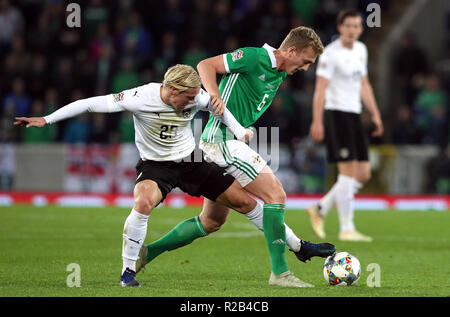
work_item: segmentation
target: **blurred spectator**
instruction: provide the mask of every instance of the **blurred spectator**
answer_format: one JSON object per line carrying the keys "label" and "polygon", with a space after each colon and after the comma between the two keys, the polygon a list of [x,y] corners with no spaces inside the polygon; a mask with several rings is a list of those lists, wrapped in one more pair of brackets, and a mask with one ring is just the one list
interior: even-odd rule
{"label": "blurred spectator", "polygon": [[14,116],[28,116],[30,109],[30,99],[28,95],[25,90],[25,82],[21,77],[14,79],[12,86],[12,92],[6,95],[3,102],[3,107],[8,108],[13,110]]}
{"label": "blurred spectator", "polygon": [[11,5],[9,0],[0,0],[0,55],[10,50],[14,39],[21,34],[24,30],[24,21],[22,13],[16,8]]}
{"label": "blurred spectator", "polygon": [[112,85],[111,92],[114,93],[118,93],[124,90],[139,86],[142,84],[139,73],[134,69],[133,61],[129,58],[124,58],[121,63],[121,69],[114,77],[112,81]]}
{"label": "blurred spectator", "polygon": [[212,20],[210,10],[211,10],[211,6],[214,2],[207,0],[194,0],[194,7],[192,12],[189,16],[189,22],[188,22],[190,29],[191,34],[201,35],[203,40],[205,40],[211,37],[210,33]]}
{"label": "blurred spectator", "polygon": [[[56,137],[57,131],[56,132],[57,126],[55,125],[45,125],[43,128],[31,127],[23,130],[22,139],[24,143],[48,143],[54,141]],[[35,100],[32,105],[31,112],[30,116],[35,117],[41,117],[47,115],[43,101],[39,100]]]}
{"label": "blurred spectator", "polygon": [[[63,141],[70,144],[87,144],[89,139],[90,128],[89,119],[89,113],[84,113],[80,115],[73,118],[69,119],[64,130]],[[85,98],[84,94],[80,90],[76,90],[72,92],[71,100],[72,102],[78,100]]]}
{"label": "blurred spectator", "polygon": [[158,78],[162,78],[166,70],[171,66],[175,64],[178,59],[178,42],[176,34],[173,32],[165,32],[162,37],[162,44],[160,50],[157,52],[152,66],[158,75],[157,76]]}
{"label": "blurred spectator", "polygon": [[409,106],[405,105],[401,105],[397,110],[396,114],[396,118],[393,123],[392,132],[392,142],[397,145],[412,144],[416,144],[418,141],[418,137],[416,127],[412,116],[412,112]]}
{"label": "blurred spectator", "polygon": [[128,112],[124,112],[121,117],[119,124],[120,134],[120,142],[123,143],[134,143],[135,139],[134,123],[132,113]]}
{"label": "blurred spectator", "polygon": [[109,132],[107,122],[107,114],[103,113],[94,113],[90,115],[90,116],[92,120],[90,125],[89,138],[89,142],[92,143],[99,143],[97,144],[105,143],[109,143]]}
{"label": "blurred spectator", "polygon": [[447,126],[448,122],[447,113],[448,97],[446,93],[441,89],[439,77],[435,74],[431,74],[426,78],[424,87],[418,96],[414,104],[414,116],[417,127],[421,135],[422,143],[433,144],[439,145],[447,142]]}
{"label": "blurred spectator", "polygon": [[74,70],[74,65],[72,59],[68,57],[61,57],[57,62],[56,71],[51,73],[51,77],[50,84],[53,86],[58,87],[58,91],[62,99],[62,103],[67,104],[69,101],[69,97],[72,91],[75,86],[75,83],[78,83],[75,72],[77,69]]}
{"label": "blurred spectator", "polygon": [[418,84],[423,76],[427,73],[429,68],[426,54],[422,48],[417,43],[414,35],[410,33],[406,33],[400,41],[400,45],[394,57],[393,62],[394,74],[398,79],[401,86],[401,91],[404,96],[400,102],[412,105],[418,93]]}
{"label": "blurred spectator", "polygon": [[46,54],[50,53],[52,43],[54,39],[56,33],[51,29],[49,19],[49,15],[47,10],[43,9],[38,18],[37,23],[37,27],[33,27],[29,34],[28,41],[32,50],[37,53]]}
{"label": "blurred spectator", "polygon": [[447,147],[440,147],[438,155],[434,157],[427,163],[427,168],[428,182],[426,187],[427,193],[436,194],[450,194],[450,158],[447,152]]}
{"label": "blurred spectator", "polygon": [[313,24],[316,14],[316,12],[319,8],[320,4],[318,0],[303,0],[301,1],[291,0],[291,4],[294,10],[295,14],[301,17],[305,24],[305,25],[309,25]]}
{"label": "blurred spectator", "polygon": [[89,4],[86,8],[82,10],[83,15],[82,28],[84,34],[88,37],[94,36],[97,32],[99,25],[107,23],[110,16],[110,11],[107,6],[103,2],[103,0],[90,0]]}
{"label": "blurred spectator", "polygon": [[35,54],[27,74],[28,90],[30,94],[33,98],[39,98],[45,90],[49,83],[47,71],[48,70],[47,59],[44,54]]}
{"label": "blurred spectator", "polygon": [[16,168],[15,159],[15,145],[11,143],[0,142],[0,191],[7,191],[12,189],[13,185]]}
{"label": "blurred spectator", "polygon": [[182,63],[185,64],[189,65],[195,68],[196,68],[198,63],[202,60],[207,58],[210,57],[210,53],[204,49],[202,45],[197,41],[194,38],[190,43],[189,47],[185,53],[182,58]]}
{"label": "blurred spectator", "polygon": [[152,52],[152,39],[150,33],[146,30],[141,21],[141,17],[139,13],[135,11],[131,15],[130,20],[128,25],[126,25],[123,31],[120,35],[120,51],[121,53],[131,57],[138,58],[141,63],[144,59],[149,57]]}
{"label": "blurred spectator", "polygon": [[214,40],[215,41],[206,42],[213,55],[215,55],[223,53],[223,47],[226,39],[229,34],[233,32],[233,20],[232,20],[230,4],[228,0],[217,0],[214,4],[212,15],[212,19],[213,23],[211,25],[210,33]]}

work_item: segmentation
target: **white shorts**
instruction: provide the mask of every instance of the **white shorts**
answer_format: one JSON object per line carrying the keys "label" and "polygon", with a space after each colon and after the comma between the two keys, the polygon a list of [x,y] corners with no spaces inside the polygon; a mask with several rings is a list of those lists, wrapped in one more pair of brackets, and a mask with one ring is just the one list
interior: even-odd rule
{"label": "white shorts", "polygon": [[200,141],[199,147],[204,153],[205,160],[209,162],[213,162],[222,167],[240,183],[243,188],[256,178],[262,170],[268,163],[257,153],[253,150],[244,142],[236,140],[229,140],[221,143],[211,143]]}

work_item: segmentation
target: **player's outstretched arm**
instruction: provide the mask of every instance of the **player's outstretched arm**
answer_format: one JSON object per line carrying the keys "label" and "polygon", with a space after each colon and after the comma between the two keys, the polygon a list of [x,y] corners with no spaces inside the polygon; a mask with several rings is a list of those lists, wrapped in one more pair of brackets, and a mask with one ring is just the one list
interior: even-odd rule
{"label": "player's outstretched arm", "polygon": [[106,113],[117,112],[125,110],[124,106],[121,103],[112,101],[113,97],[111,94],[106,96],[100,96],[83,99],[73,102],[59,109],[47,116],[43,117],[34,117],[30,118],[24,117],[16,117],[15,120],[14,125],[21,126],[25,125],[27,128],[32,126],[41,127],[76,116],[86,112],[95,112]]}

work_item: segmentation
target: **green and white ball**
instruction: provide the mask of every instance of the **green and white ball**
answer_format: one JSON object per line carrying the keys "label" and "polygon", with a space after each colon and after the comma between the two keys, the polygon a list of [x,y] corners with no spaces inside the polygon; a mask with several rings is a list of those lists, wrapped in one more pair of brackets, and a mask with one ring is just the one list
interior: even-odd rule
{"label": "green and white ball", "polygon": [[338,252],[333,255],[329,256],[325,261],[324,265],[323,270],[324,277],[328,284],[333,285],[353,285],[359,280],[361,273],[361,266],[359,260],[352,254],[348,252]]}

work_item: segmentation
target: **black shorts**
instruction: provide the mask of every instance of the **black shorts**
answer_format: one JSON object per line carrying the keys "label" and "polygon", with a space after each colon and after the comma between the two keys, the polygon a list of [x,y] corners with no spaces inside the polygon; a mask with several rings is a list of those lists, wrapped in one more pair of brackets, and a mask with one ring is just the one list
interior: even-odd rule
{"label": "black shorts", "polygon": [[325,141],[327,152],[327,158],[330,163],[350,161],[368,161],[368,140],[363,128],[363,126],[359,114],[334,110],[324,110]]}
{"label": "black shorts", "polygon": [[203,161],[194,163],[191,155],[191,161],[145,161],[139,160],[136,166],[137,175],[136,184],[144,180],[151,180],[156,182],[163,196],[161,202],[165,199],[168,193],[173,189],[177,187],[189,195],[198,197],[203,196],[215,202],[217,197],[228,189],[235,180],[231,175],[226,174],[225,170],[216,164]]}

